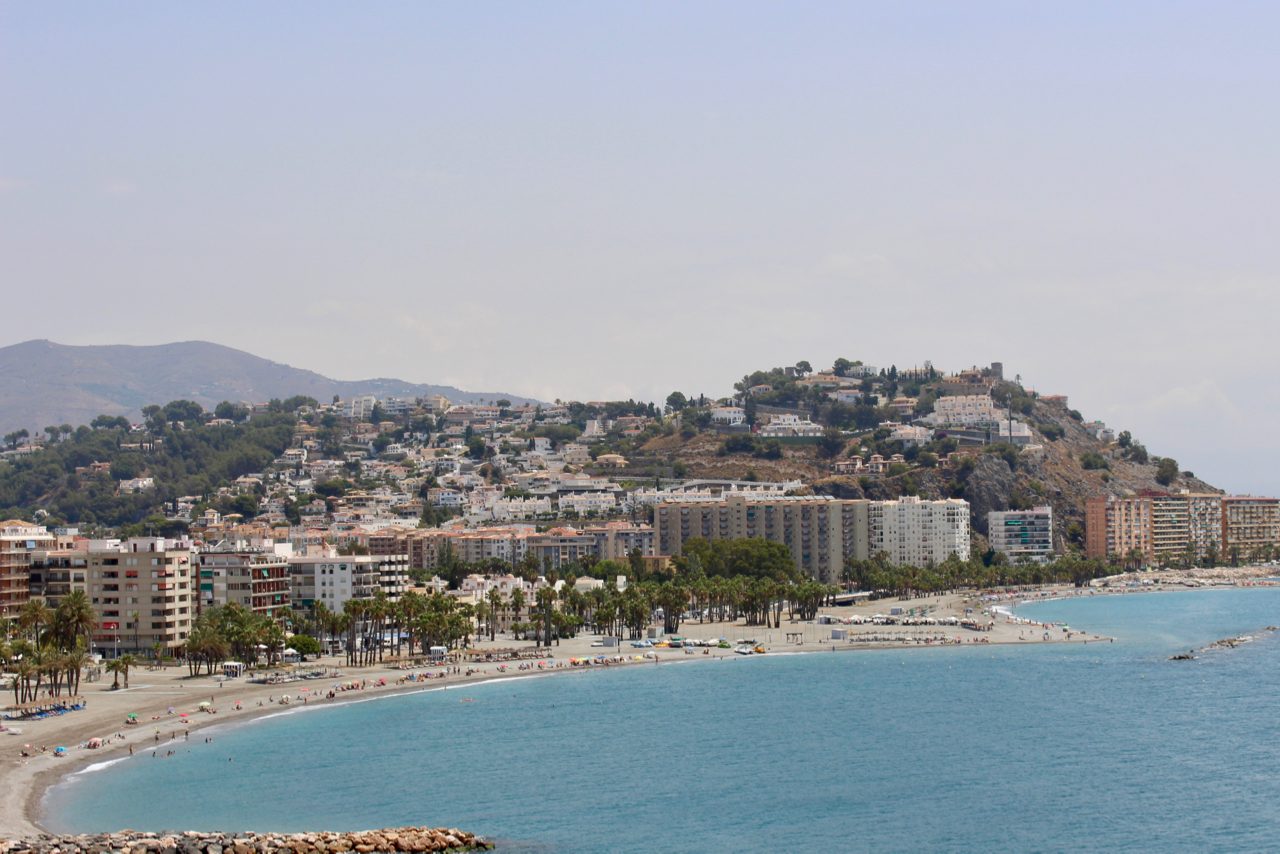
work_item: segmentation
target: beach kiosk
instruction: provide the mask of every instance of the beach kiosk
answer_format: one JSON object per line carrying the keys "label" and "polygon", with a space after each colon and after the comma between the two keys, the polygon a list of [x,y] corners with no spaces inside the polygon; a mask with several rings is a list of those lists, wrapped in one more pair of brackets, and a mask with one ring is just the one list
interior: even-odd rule
{"label": "beach kiosk", "polygon": [[242,676],[244,671],[244,664],[241,662],[223,662],[220,666],[223,676],[227,678],[238,678]]}
{"label": "beach kiosk", "polygon": [[429,657],[432,664],[438,664],[446,662],[447,648],[443,646],[431,646],[429,649]]}

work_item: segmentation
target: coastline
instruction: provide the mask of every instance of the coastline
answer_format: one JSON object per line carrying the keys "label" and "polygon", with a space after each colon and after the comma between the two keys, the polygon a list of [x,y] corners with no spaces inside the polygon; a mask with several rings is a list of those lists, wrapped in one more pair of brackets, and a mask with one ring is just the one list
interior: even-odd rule
{"label": "coastline", "polygon": [[[189,678],[185,666],[159,671],[134,670],[129,690],[111,691],[107,682],[81,686],[89,708],[36,722],[11,722],[22,730],[21,736],[6,735],[0,743],[7,747],[0,771],[0,797],[23,808],[0,815],[0,838],[10,839],[48,833],[43,826],[45,797],[49,789],[92,766],[128,758],[128,748],[164,747],[175,733],[206,731],[216,725],[249,723],[316,705],[332,706],[418,692],[454,689],[503,679],[543,677],[585,669],[568,666],[568,659],[603,656],[633,659],[599,666],[611,667],[724,659],[734,655],[730,649],[694,654],[678,649],[644,649],[591,647],[592,637],[579,637],[549,650],[544,669],[519,670],[512,661],[507,672],[497,672],[504,662],[476,663],[472,675],[458,674],[442,679],[398,682],[410,673],[436,672],[442,668],[396,669],[385,664],[364,668],[347,668],[337,659],[322,659],[316,666],[340,667],[342,677],[274,685],[230,682],[221,688],[207,677]],[[771,653],[797,654],[899,649],[905,644],[923,644],[918,636],[942,634],[964,639],[954,647],[978,643],[1006,645],[1101,641],[1106,637],[1075,632],[1061,638],[1026,637],[1027,622],[1014,622],[1011,614],[996,610],[991,631],[978,633],[950,626],[928,627],[837,626],[794,623],[772,630],[735,623],[684,624],[681,636],[769,637],[761,644]],[[1001,600],[984,601],[975,593],[956,593],[901,601],[893,600],[822,610],[835,616],[867,616],[893,607],[927,609],[938,615],[963,615],[966,608],[999,609]],[[1064,588],[1029,591],[1017,597],[1000,597],[1006,605],[1066,598],[1155,592],[1166,588],[1155,586],[1135,589]],[[329,685],[335,681],[375,683],[310,702],[280,706],[279,695]],[[50,753],[37,753],[25,761],[14,758],[23,744],[69,747],[68,757],[57,759]],[[830,642],[831,628],[846,628],[851,636],[894,638],[853,642]],[[95,737],[105,738],[120,732],[126,736],[94,751],[75,746]],[[477,643],[475,650],[517,647],[533,651],[532,643]],[[208,697],[217,714],[199,713],[197,704]],[[130,712],[141,718],[137,727],[124,728],[123,719]],[[772,640],[790,631],[801,636],[801,642]],[[657,655],[657,659],[633,660],[638,652]]]}

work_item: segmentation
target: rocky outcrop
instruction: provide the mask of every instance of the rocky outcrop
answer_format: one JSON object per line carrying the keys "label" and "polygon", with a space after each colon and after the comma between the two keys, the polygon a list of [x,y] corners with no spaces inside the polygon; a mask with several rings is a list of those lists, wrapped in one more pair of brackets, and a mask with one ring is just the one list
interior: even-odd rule
{"label": "rocky outcrop", "polygon": [[494,845],[478,840],[474,835],[457,829],[407,827],[361,832],[328,832],[285,834],[178,832],[149,833],[128,831],[81,835],[43,835],[28,839],[0,841],[0,854],[332,854],[390,852],[460,852],[492,849]]}

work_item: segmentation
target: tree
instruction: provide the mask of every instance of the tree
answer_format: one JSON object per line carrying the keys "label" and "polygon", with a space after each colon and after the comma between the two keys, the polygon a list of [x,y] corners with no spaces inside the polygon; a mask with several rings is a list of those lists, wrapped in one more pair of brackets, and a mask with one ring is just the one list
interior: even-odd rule
{"label": "tree", "polygon": [[1132,443],[1132,436],[1130,431],[1126,430],[1121,432],[1118,438],[1118,443],[1121,448],[1128,448]]}
{"label": "tree", "polygon": [[837,358],[834,362],[832,372],[837,376],[842,377],[846,376],[849,370],[853,367],[853,363],[849,360],[842,358]]}
{"label": "tree", "polygon": [[682,410],[689,405],[686,397],[682,392],[674,391],[666,398],[666,404],[673,412]]}
{"label": "tree", "polygon": [[321,651],[321,646],[318,640],[305,634],[296,634],[289,638],[289,646],[301,655],[312,656],[318,656]]}
{"label": "tree", "polygon": [[1179,468],[1176,460],[1166,457],[1159,461],[1155,478],[1160,484],[1167,486],[1178,476]]}
{"label": "tree", "polygon": [[1109,464],[1105,458],[1093,451],[1085,451],[1080,456],[1080,464],[1083,469],[1088,470],[1105,470],[1110,468]]}
{"label": "tree", "polygon": [[805,374],[812,373],[813,370],[811,364],[807,361],[802,360],[796,363],[795,368],[798,373]]}
{"label": "tree", "polygon": [[825,429],[817,444],[817,449],[819,456],[825,459],[830,459],[840,455],[844,449],[846,441],[839,429],[834,427]]}
{"label": "tree", "polygon": [[25,428],[4,435],[4,441],[11,448],[15,448],[20,440],[29,437],[29,432]]}

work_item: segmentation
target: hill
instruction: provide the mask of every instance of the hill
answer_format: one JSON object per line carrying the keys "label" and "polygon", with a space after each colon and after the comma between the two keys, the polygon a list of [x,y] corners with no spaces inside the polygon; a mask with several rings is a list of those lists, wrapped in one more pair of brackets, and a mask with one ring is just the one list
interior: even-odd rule
{"label": "hill", "polygon": [[355,381],[334,380],[317,373],[274,362],[229,347],[198,341],[149,346],[67,346],[42,339],[0,348],[0,433],[24,427],[34,433],[51,424],[87,424],[100,413],[141,421],[141,407],[181,399],[194,400],[209,410],[222,400],[260,402],[302,394],[327,402],[335,394],[345,398],[357,395],[398,396],[442,395],[457,403],[496,399],[527,400],[519,395],[466,392],[450,386],[411,383],[403,380],[383,378]]}

